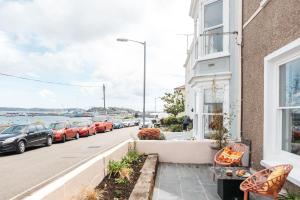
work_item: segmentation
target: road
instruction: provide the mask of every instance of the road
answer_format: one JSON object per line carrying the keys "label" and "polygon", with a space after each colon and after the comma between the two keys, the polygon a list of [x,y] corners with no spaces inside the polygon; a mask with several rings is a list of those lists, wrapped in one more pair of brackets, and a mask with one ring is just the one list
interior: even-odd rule
{"label": "road", "polygon": [[127,128],[115,130],[111,132],[104,133],[76,140],[69,141],[65,143],[58,143],[48,147],[42,147],[29,149],[23,154],[15,154],[11,153],[7,154],[0,154],[0,200],[16,199],[20,199],[26,191],[32,188],[38,185],[40,187],[52,180],[54,180],[87,160],[99,154],[109,148],[126,140],[135,136],[137,132],[138,127],[133,127],[131,128]]}

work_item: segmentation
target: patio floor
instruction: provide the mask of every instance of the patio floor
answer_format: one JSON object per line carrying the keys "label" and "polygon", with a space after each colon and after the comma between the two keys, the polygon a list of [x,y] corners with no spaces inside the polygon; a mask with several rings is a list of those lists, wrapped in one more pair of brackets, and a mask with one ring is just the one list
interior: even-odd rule
{"label": "patio floor", "polygon": [[[158,169],[153,196],[152,200],[221,200],[217,193],[217,185],[213,180],[212,175],[210,169],[211,165],[202,165],[180,164],[160,163]],[[255,197],[252,195],[250,199],[254,200],[267,200],[267,198]]]}

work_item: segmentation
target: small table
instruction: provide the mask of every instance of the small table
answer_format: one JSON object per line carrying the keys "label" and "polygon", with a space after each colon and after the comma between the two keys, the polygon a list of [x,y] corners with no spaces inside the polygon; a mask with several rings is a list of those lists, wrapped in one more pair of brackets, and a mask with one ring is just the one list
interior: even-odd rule
{"label": "small table", "polygon": [[[215,166],[217,167],[212,167],[211,170],[215,175],[217,179],[217,186],[218,194],[222,200],[235,200],[240,199],[238,200],[243,200],[243,193],[240,189],[240,184],[247,178],[245,177],[240,177],[236,175],[236,171],[241,169],[245,170],[249,173],[250,173],[249,169],[244,167],[223,167]],[[229,169],[233,171],[233,175],[231,176],[227,176],[225,171]]]}

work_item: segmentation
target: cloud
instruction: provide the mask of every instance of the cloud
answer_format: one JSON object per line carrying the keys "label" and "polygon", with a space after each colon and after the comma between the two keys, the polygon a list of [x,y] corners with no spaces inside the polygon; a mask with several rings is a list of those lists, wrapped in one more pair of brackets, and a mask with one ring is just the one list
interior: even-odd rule
{"label": "cloud", "polygon": [[44,89],[40,91],[39,94],[42,98],[49,100],[53,102],[56,102],[56,98],[55,100],[56,96],[55,93],[47,89]]}
{"label": "cloud", "polygon": [[[147,42],[147,97],[151,99],[159,96],[184,82],[184,70],[182,66],[185,60],[186,44],[184,38],[175,34],[192,32],[193,22],[188,16],[189,2],[180,0],[112,0],[108,1],[90,0],[83,1],[79,0],[38,0],[32,1],[26,0],[24,1],[0,1],[0,72],[10,73],[50,81],[74,83],[85,85],[99,85],[99,88],[80,88],[76,90],[63,88],[66,97],[61,96],[57,99],[63,104],[68,105],[67,97],[74,96],[77,91],[79,96],[76,102],[84,102],[86,107],[99,102],[102,84],[106,84],[108,103],[112,106],[122,105],[141,109],[141,105],[132,102],[139,102],[142,96],[143,70],[143,46],[135,43],[124,43],[116,42],[117,37],[126,37]],[[46,87],[38,93],[43,97],[54,98],[53,93],[60,94],[55,89]],[[153,107],[154,101],[148,101],[149,108]]]}

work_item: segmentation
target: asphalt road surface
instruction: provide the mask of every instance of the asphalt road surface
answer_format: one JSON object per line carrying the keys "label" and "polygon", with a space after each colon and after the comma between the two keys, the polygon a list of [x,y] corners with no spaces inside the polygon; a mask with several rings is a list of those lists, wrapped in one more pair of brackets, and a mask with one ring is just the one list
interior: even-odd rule
{"label": "asphalt road surface", "polygon": [[48,147],[30,148],[23,154],[16,154],[12,153],[0,154],[0,200],[17,199],[21,199],[26,192],[39,188],[75,168],[84,162],[99,154],[107,149],[120,143],[128,139],[136,136],[138,127],[133,127],[131,128],[118,129],[111,132],[103,133],[77,140],[72,140],[65,143],[58,143]]}

